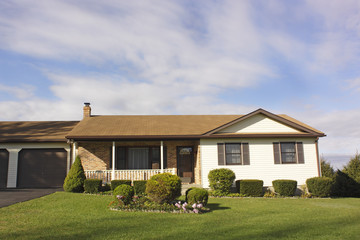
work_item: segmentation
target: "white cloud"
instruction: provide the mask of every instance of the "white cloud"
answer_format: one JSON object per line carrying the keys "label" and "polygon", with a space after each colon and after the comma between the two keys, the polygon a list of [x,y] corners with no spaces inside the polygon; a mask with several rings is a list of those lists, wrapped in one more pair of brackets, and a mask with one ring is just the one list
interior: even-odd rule
{"label": "white cloud", "polygon": [[4,92],[10,95],[19,99],[25,99],[34,96],[34,92],[35,88],[33,86],[29,85],[23,85],[22,87],[10,86],[2,84],[0,84],[0,92]]}
{"label": "white cloud", "polygon": [[359,40],[360,34],[360,2],[356,0],[342,1],[331,0],[333,1],[323,0],[315,1],[309,0],[306,7],[312,11],[320,20],[317,24],[322,21],[322,25],[316,37],[316,41],[310,48],[313,53],[313,60],[309,65],[311,69],[325,71],[343,69],[349,64],[360,61],[360,44]]}
{"label": "white cloud", "polygon": [[331,155],[342,154],[351,155],[356,153],[356,151],[360,149],[360,130],[359,125],[360,113],[360,109],[357,108],[349,110],[337,110],[326,112],[311,108],[301,112],[288,111],[290,115],[324,132],[328,136],[320,138],[319,143],[320,153],[330,154]]}
{"label": "white cloud", "polygon": [[347,81],[348,84],[347,85],[345,88],[356,92],[360,92],[360,77],[358,78],[352,79]]}
{"label": "white cloud", "polygon": [[[359,1],[309,1],[305,4],[299,3],[294,7],[278,1],[266,1],[262,12],[265,16],[258,16],[256,6],[252,1],[185,1],[104,1],[90,0],[85,3],[81,1],[47,1],[0,1],[0,49],[40,60],[51,60],[54,65],[38,64],[51,83],[50,90],[57,100],[44,99],[34,94],[34,89],[20,86],[11,87],[6,84],[0,84],[0,91],[13,95],[20,100],[0,102],[1,120],[47,120],[82,119],[82,103],[88,101],[92,103],[94,114],[164,114],[247,113],[257,108],[247,102],[229,103],[221,100],[219,96],[229,90],[242,90],[250,87],[254,88],[274,77],[279,79],[294,69],[305,73],[310,69],[324,73],[333,72],[360,61],[360,21]],[[324,131],[328,136],[320,140],[323,152],[352,154],[360,140],[357,125],[360,110],[355,107],[351,110],[318,111],[313,112],[307,108],[305,113],[299,110],[288,113]],[[310,20],[314,20],[313,30],[305,31],[311,36],[304,36],[295,28]],[[90,70],[76,70],[54,66],[57,62],[68,66],[74,63]],[[292,65],[293,69],[284,69],[275,62],[279,59]],[[358,78],[348,82],[355,89],[360,89]],[[268,91],[278,94],[276,85]],[[311,77],[307,81],[321,81]],[[284,98],[284,102],[295,101]],[[286,83],[291,85],[292,78]]]}

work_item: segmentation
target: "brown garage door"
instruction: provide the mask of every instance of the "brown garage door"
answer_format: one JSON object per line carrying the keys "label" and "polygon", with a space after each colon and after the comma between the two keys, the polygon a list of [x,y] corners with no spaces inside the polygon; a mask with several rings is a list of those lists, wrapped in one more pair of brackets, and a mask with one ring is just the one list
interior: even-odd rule
{"label": "brown garage door", "polygon": [[9,155],[8,151],[4,149],[0,149],[0,188],[6,188],[7,184],[8,171]]}
{"label": "brown garage door", "polygon": [[66,176],[66,168],[67,152],[63,149],[24,149],[19,152],[18,171],[18,184],[17,184],[19,188],[32,188],[55,187],[61,187],[63,183]]}

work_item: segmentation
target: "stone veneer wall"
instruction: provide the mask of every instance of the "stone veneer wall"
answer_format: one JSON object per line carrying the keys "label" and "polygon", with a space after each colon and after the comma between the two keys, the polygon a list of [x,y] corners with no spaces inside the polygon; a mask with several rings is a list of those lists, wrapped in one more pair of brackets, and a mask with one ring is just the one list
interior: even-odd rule
{"label": "stone veneer wall", "polygon": [[[78,154],[82,161],[83,166],[85,170],[103,170],[110,169],[110,165],[112,150],[112,142],[78,142]],[[194,178],[196,184],[201,184],[201,174],[200,155],[199,153],[200,149],[198,140],[193,141],[188,140],[184,141],[164,141],[164,146],[168,147],[167,148],[167,168],[177,168],[177,146],[192,146],[194,150]],[[116,142],[116,146],[130,146],[134,147],[155,146],[160,146],[160,141],[121,141]]]}

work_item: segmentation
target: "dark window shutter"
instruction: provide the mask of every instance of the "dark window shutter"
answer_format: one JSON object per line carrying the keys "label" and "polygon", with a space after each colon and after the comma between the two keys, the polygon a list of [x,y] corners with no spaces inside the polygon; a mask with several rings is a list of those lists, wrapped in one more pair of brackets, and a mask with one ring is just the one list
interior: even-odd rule
{"label": "dark window shutter", "polygon": [[247,143],[242,143],[243,157],[243,165],[250,165],[249,147],[249,144]]}
{"label": "dark window shutter", "polygon": [[124,147],[118,147],[117,150],[115,166],[115,169],[126,169],[126,148]]}
{"label": "dark window shutter", "polygon": [[167,167],[167,148],[165,145],[163,148],[163,161],[164,167],[162,168],[166,169]]}
{"label": "dark window shutter", "polygon": [[298,163],[300,164],[304,164],[304,158],[303,143],[301,142],[297,142],[296,145],[297,151]]}
{"label": "dark window shutter", "polygon": [[219,143],[217,144],[218,148],[218,165],[225,165],[225,160],[224,147],[224,143]]}
{"label": "dark window shutter", "polygon": [[280,164],[280,153],[279,149],[280,143],[276,142],[273,143],[274,155],[274,163],[276,164]]}

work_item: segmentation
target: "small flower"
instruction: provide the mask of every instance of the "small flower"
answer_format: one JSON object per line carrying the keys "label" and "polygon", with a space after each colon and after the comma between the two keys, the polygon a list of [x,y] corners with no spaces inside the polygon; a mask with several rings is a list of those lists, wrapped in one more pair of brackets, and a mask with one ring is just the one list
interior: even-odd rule
{"label": "small flower", "polygon": [[192,208],[196,208],[197,206],[197,204],[195,202],[192,206]]}
{"label": "small flower", "polygon": [[186,201],[183,205],[183,207],[186,207],[188,205]]}
{"label": "small flower", "polygon": [[193,211],[195,213],[199,213],[199,210],[196,208],[194,208]]}
{"label": "small flower", "polygon": [[203,208],[203,204],[201,203],[199,204],[197,204],[197,208],[201,208],[199,209]]}
{"label": "small flower", "polygon": [[178,203],[176,203],[175,206],[179,208],[181,208],[181,205]]}

